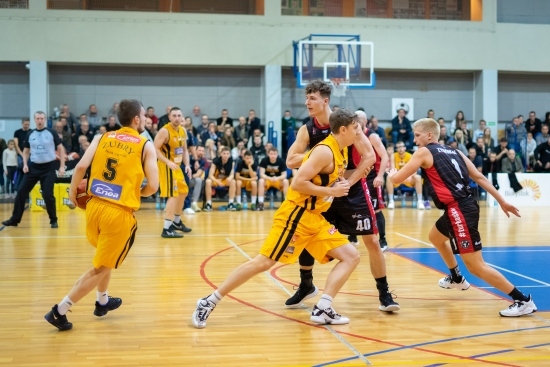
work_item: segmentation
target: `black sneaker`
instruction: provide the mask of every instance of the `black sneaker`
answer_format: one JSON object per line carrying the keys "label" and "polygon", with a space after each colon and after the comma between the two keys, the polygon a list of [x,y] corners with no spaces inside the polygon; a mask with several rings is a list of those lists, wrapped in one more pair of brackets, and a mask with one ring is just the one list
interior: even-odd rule
{"label": "black sneaker", "polygon": [[174,222],[173,222],[169,230],[178,230],[187,233],[192,231],[193,230],[185,226],[183,222],[179,221],[181,222],[177,224]]}
{"label": "black sneaker", "polygon": [[390,292],[386,291],[386,293],[382,295],[379,296],[380,303],[379,310],[382,311],[388,312],[399,311],[400,307],[398,303],[394,301],[394,294]]}
{"label": "black sneaker", "polygon": [[162,234],[161,232],[161,237],[166,238],[183,238],[183,234],[177,233],[172,227],[174,226],[172,226],[168,229],[163,229]]}
{"label": "black sneaker", "polygon": [[235,211],[237,210],[233,203],[229,203],[227,207],[227,210],[230,211]]}
{"label": "black sneaker", "polygon": [[298,287],[295,294],[286,301],[285,304],[287,308],[297,308],[301,305],[302,301],[313,297],[318,294],[318,288],[315,286],[313,284],[311,288],[302,288]]}
{"label": "black sneaker", "polygon": [[56,222],[52,223],[51,224],[51,228],[58,228],[58,223]]}
{"label": "black sneaker", "polygon": [[208,212],[212,211],[212,205],[207,203],[204,207],[203,210]]}
{"label": "black sneaker", "polygon": [[61,331],[71,330],[73,325],[71,324],[73,323],[68,322],[66,315],[60,315],[58,311],[58,306],[57,304],[53,306],[51,311],[47,313],[44,317],[48,322],[57,328]]}
{"label": "black sneaker", "polygon": [[257,207],[257,211],[263,211],[264,209],[264,202],[258,202]]}
{"label": "black sneaker", "polygon": [[100,317],[105,316],[108,312],[116,309],[120,307],[122,303],[122,299],[120,298],[113,297],[109,296],[108,298],[108,302],[106,305],[102,305],[97,301],[95,302],[95,306],[94,315]]}
{"label": "black sneaker", "polygon": [[4,221],[3,220],[2,225],[6,226],[10,226],[17,227],[18,225],[19,224],[15,222],[11,219],[9,219]]}
{"label": "black sneaker", "polygon": [[379,241],[381,250],[383,251],[381,252],[385,252],[388,248],[388,245],[386,240],[385,238],[381,238]]}

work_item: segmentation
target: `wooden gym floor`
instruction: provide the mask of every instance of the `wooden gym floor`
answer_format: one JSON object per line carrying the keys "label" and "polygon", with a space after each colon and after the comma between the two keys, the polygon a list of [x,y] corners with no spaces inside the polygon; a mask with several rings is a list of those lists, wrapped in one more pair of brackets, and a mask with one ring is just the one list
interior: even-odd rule
{"label": "wooden gym floor", "polygon": [[[270,228],[274,211],[211,212],[182,217],[194,231],[180,240],[160,238],[163,215],[150,204],[138,212],[138,234],[134,245],[123,266],[113,272],[109,294],[123,298],[123,306],[102,318],[93,317],[95,291],[80,301],[67,316],[74,325],[73,331],[59,332],[44,320],[43,315],[65,296],[77,278],[90,267],[93,250],[84,237],[84,210],[59,213],[59,229],[50,229],[47,214],[25,212],[24,221],[16,228],[10,227],[0,231],[1,285],[0,310],[0,365],[21,366],[382,366],[550,366],[550,276],[547,269],[550,251],[545,230],[549,224],[544,209],[522,209],[523,218],[508,219],[498,208],[483,208],[480,224],[486,260],[501,271],[523,291],[534,294],[539,313],[519,318],[502,318],[497,313],[511,303],[492,288],[463,271],[473,286],[467,291],[443,290],[436,283],[446,269],[439,257],[426,242],[428,231],[440,214],[438,210],[422,212],[415,209],[385,210],[390,250],[385,254],[389,284],[402,308],[397,314],[379,312],[377,294],[369,268],[366,249],[360,244],[361,263],[334,302],[337,311],[351,318],[351,324],[331,327],[314,325],[309,320],[309,312],[319,297],[305,301],[307,308],[290,310],[283,306],[299,280],[298,265],[286,266],[276,265],[269,273],[259,275],[224,299],[212,314],[206,329],[196,330],[189,321],[197,299],[209,294],[237,266],[256,254]],[[321,288],[332,265],[317,265],[314,271],[314,283]],[[13,205],[0,205],[1,218],[8,219]]]}

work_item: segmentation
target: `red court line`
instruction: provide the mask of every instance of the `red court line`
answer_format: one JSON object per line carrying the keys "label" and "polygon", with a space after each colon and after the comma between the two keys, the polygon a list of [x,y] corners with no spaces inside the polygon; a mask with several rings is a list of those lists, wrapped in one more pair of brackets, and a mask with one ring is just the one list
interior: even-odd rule
{"label": "red court line", "polygon": [[[463,356],[416,347],[412,347],[396,343],[347,332],[338,331],[335,329],[332,329],[339,334],[376,342],[384,344],[411,349],[444,356],[479,362],[512,367],[520,367],[520,366],[474,358]],[[325,330],[324,326],[307,322],[292,318],[273,312],[250,303],[228,294],[226,297],[230,298],[249,307],[268,314],[294,322]],[[206,275],[205,268],[208,263],[215,257],[222,253],[233,249],[233,246],[221,250],[207,257],[200,266],[200,274],[203,280],[214,289],[217,289],[216,285],[210,281]],[[237,244],[238,247],[252,243],[261,241],[264,239],[260,239]]]}

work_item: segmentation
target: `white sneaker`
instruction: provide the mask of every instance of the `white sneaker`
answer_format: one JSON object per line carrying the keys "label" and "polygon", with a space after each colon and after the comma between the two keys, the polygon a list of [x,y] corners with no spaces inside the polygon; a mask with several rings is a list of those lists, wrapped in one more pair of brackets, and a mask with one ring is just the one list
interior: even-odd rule
{"label": "white sneaker", "polygon": [[466,280],[464,276],[462,276],[462,281],[459,283],[455,283],[452,279],[451,275],[447,275],[445,278],[441,278],[438,283],[441,288],[450,289],[454,289],[467,290],[470,286],[469,282]]}
{"label": "white sneaker", "polygon": [[196,213],[196,212],[200,212],[201,210],[196,203],[194,203],[191,205],[191,209]]}
{"label": "white sneaker", "polygon": [[394,209],[395,205],[394,201],[390,201],[388,204],[387,208],[390,209]]}
{"label": "white sneaker", "polygon": [[184,208],[184,213],[190,215],[194,215],[195,213],[195,211],[194,210],[190,208],[186,208],[185,210]]}
{"label": "white sneaker", "polygon": [[335,325],[348,324],[350,320],[349,318],[337,314],[335,310],[331,307],[324,310],[319,309],[315,304],[311,315],[310,320],[318,324],[331,324]]}
{"label": "white sneaker", "polygon": [[529,295],[529,300],[525,302],[521,301],[515,300],[513,304],[506,309],[499,312],[500,316],[507,317],[517,317],[533,313],[537,311],[536,305],[534,303],[531,295]]}
{"label": "white sneaker", "polygon": [[419,200],[418,202],[417,200],[417,209],[420,210],[425,210],[425,207],[423,202]]}
{"label": "white sneaker", "polygon": [[196,328],[206,328],[206,321],[210,314],[216,306],[213,302],[209,302],[207,298],[201,298],[196,303],[197,307],[192,316],[192,322]]}

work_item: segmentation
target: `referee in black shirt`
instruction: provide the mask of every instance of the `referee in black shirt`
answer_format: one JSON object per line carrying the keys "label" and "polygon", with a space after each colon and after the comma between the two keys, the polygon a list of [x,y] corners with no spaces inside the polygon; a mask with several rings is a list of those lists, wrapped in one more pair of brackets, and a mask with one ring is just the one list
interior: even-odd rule
{"label": "referee in black shirt", "polygon": [[[6,226],[16,226],[20,223],[24,211],[26,198],[38,181],[40,181],[42,194],[50,220],[51,228],[58,228],[55,198],[53,193],[56,176],[56,151],[59,157],[60,163],[59,175],[62,176],[65,172],[65,150],[57,134],[49,129],[45,128],[46,118],[45,112],[37,111],[34,115],[34,120],[36,125],[36,129],[30,130],[26,137],[24,142],[23,159],[23,172],[25,173],[15,199],[14,209],[11,218],[1,223]],[[29,158],[30,154],[30,163],[28,164]]]}

